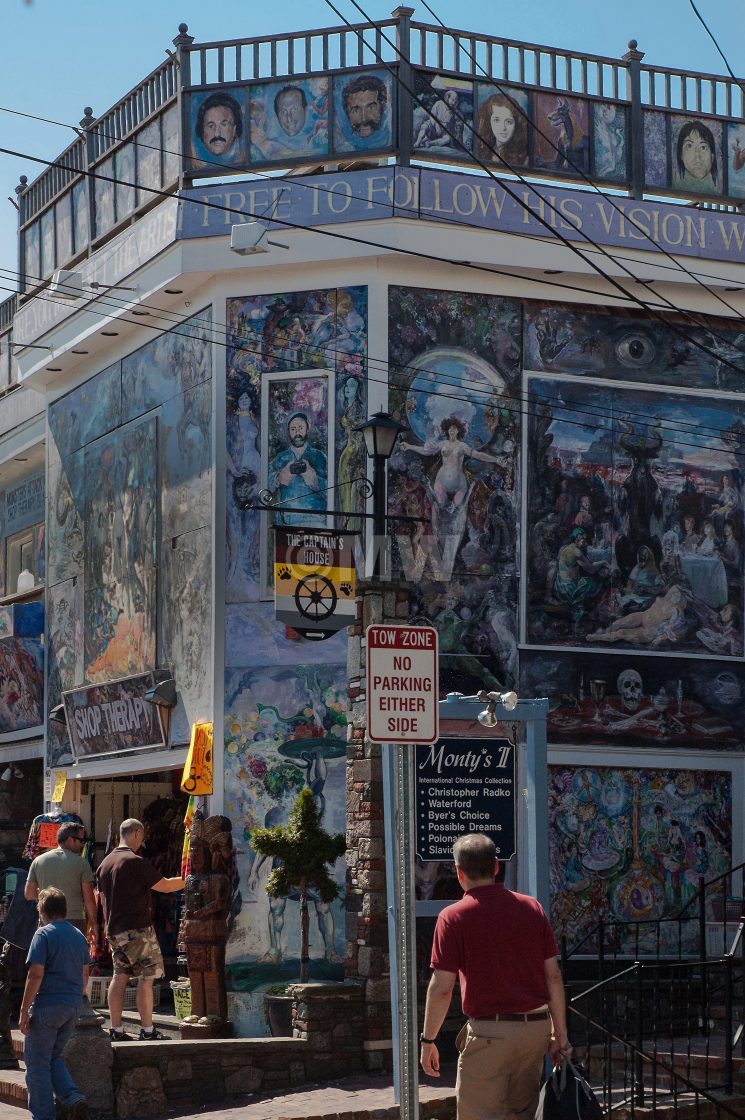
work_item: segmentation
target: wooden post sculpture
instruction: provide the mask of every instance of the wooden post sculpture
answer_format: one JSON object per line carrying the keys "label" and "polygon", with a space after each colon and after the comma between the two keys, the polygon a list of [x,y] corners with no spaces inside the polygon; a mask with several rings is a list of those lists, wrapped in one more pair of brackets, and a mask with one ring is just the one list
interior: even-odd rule
{"label": "wooden post sculpture", "polygon": [[184,891],[184,909],[178,942],[186,954],[190,979],[192,1014],[180,1025],[181,1038],[225,1037],[232,1032],[227,1017],[227,997],[225,977],[225,952],[230,899],[230,874],[232,862],[231,822],[225,816],[213,816],[206,818],[198,811],[194,816],[191,829],[190,874],[186,877]]}

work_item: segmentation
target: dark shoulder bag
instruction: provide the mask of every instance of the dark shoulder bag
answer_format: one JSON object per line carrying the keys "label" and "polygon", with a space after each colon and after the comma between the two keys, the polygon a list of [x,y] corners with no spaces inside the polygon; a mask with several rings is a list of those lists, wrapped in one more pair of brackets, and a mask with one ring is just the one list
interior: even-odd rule
{"label": "dark shoulder bag", "polygon": [[555,1067],[551,1075],[542,1087],[536,1114],[536,1120],[602,1120],[603,1112],[601,1107],[585,1077],[585,1071],[580,1064],[567,1059],[561,1067]]}

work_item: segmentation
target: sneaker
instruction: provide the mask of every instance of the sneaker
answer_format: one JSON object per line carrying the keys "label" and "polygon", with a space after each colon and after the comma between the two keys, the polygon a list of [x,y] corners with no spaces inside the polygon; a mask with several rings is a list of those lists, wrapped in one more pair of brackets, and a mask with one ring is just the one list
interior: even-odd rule
{"label": "sneaker", "polygon": [[133,1039],[132,1035],[127,1034],[124,1030],[120,1031],[110,1028],[109,1033],[110,1041],[117,1042],[129,1041]]}
{"label": "sneaker", "polygon": [[147,1032],[141,1028],[139,1036],[139,1041],[169,1040],[169,1037],[156,1029],[153,1029],[152,1032]]}

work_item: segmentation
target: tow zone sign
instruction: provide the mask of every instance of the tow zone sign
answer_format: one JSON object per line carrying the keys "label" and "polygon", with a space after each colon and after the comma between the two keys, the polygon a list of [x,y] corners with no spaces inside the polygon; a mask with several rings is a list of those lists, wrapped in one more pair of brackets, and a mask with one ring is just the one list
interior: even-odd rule
{"label": "tow zone sign", "polygon": [[367,627],[367,734],[370,741],[382,743],[407,743],[430,744],[438,740],[438,632],[432,627],[421,627],[374,624]]}

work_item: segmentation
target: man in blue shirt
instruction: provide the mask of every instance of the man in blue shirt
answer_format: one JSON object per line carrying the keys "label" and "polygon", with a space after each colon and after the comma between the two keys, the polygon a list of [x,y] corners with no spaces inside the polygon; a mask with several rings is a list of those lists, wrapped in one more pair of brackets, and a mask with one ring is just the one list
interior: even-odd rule
{"label": "man in blue shirt", "polygon": [[62,1056],[64,1048],[74,1029],[87,981],[90,961],[86,939],[81,932],[66,920],[67,906],[64,893],[56,887],[47,887],[38,893],[38,912],[43,923],[33,936],[27,958],[28,970],[20,1014],[20,1027],[25,1037],[24,1054],[31,1120],[55,1120],[54,1096],[66,1111],[67,1120],[87,1120],[89,1113],[85,1099],[70,1075]]}
{"label": "man in blue shirt", "polygon": [[[284,506],[313,510],[324,510],[328,505],[327,484],[327,457],[321,450],[310,445],[308,441],[310,426],[307,414],[298,412],[291,415],[287,423],[289,447],[279,452],[269,463],[269,487],[276,494],[279,511]],[[278,512],[277,523],[291,525],[326,525],[326,515],[309,512],[309,514]]]}

